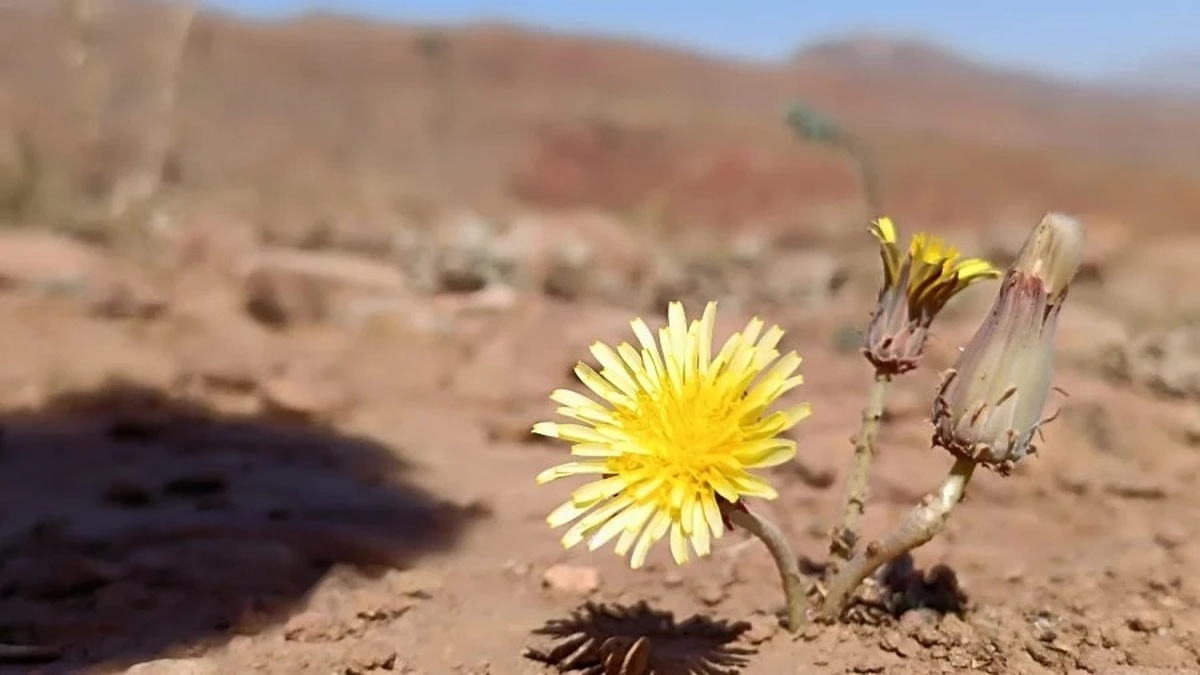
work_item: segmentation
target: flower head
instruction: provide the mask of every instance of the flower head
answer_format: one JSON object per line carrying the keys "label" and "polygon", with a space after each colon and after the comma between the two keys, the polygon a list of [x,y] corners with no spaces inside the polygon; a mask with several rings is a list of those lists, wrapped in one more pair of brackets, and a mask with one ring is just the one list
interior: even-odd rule
{"label": "flower head", "polygon": [[601,478],[581,487],[546,519],[553,528],[577,520],[561,541],[568,548],[586,539],[593,550],[617,537],[616,552],[624,557],[632,548],[631,567],[641,567],[652,544],[669,534],[672,554],[679,565],[687,561],[689,544],[701,556],[709,554],[711,540],[724,534],[723,502],[731,506],[744,497],[775,498],[775,489],[749,470],[779,465],[794,457],[795,442],[777,436],[810,414],[808,404],[768,413],[767,409],[783,394],[802,383],[802,376],[794,374],[802,360],[793,352],[781,357],[776,349],[784,331],[775,326],[763,332],[764,323],[756,318],[728,339],[714,356],[712,349],[716,303],[709,303],[700,320],[688,323],[681,303],[670,304],[667,326],[658,332],[658,344],[645,322],[636,318],[631,324],[641,350],[623,342],[615,349],[598,342],[590,350],[602,367],[599,373],[581,362],[575,369],[576,375],[599,400],[572,390],[557,389],[550,398],[561,405],[556,411],[576,423],[539,422],[533,432],[573,442],[571,453],[581,459],[548,469],[537,477],[538,484],[581,473]]}
{"label": "flower head", "polygon": [[954,368],[946,373],[934,404],[934,442],[955,454],[1007,473],[1017,461],[1036,450],[1031,440],[1045,420],[1041,418],[1051,385],[1056,324],[1070,284],[1081,263],[1085,231],[1078,220],[1051,212],[1030,234],[1012,267],[1007,272],[989,315],[962,351]]}
{"label": "flower head", "polygon": [[985,260],[977,258],[961,258],[958,250],[940,238],[924,233],[914,234],[906,254],[901,254],[895,227],[889,218],[881,218],[872,224],[871,231],[879,241],[884,270],[884,282],[865,337],[863,353],[879,372],[891,375],[904,373],[916,367],[923,353],[926,336],[933,320],[950,298],[976,281],[1000,276],[1001,272]]}

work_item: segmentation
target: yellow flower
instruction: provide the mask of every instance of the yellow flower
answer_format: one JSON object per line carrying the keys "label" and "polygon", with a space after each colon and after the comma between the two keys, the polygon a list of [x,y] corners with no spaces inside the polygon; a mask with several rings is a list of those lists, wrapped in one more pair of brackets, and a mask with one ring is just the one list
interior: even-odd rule
{"label": "yellow flower", "polygon": [[914,369],[921,358],[929,326],[950,298],[978,280],[1001,277],[1002,272],[985,260],[977,258],[962,258],[958,250],[940,238],[926,233],[919,233],[913,236],[906,254],[902,254],[898,244],[896,228],[890,219],[885,217],[873,222],[870,230],[879,241],[884,270],[884,281],[864,342],[864,354],[880,373],[893,376]]}
{"label": "yellow flower", "polygon": [[600,401],[572,390],[555,390],[550,398],[561,405],[556,411],[576,423],[539,422],[533,432],[573,442],[571,453],[581,459],[545,470],[537,478],[538,484],[573,475],[597,475],[600,479],[580,487],[546,519],[553,528],[577,520],[561,540],[567,549],[587,539],[592,551],[616,537],[616,552],[623,557],[632,549],[631,568],[641,568],[652,545],[669,533],[672,555],[678,564],[688,561],[688,543],[701,557],[710,553],[710,542],[724,533],[723,510],[746,496],[773,499],[778,493],[765,481],[748,470],[774,466],[789,461],[795,454],[795,442],[777,437],[811,413],[807,404],[769,413],[766,408],[804,380],[795,373],[802,360],[794,351],[781,357],[776,347],[784,332],[777,326],[763,332],[763,321],[755,319],[728,339],[715,357],[712,352],[716,303],[708,303],[701,319],[688,324],[681,303],[669,305],[667,326],[658,332],[658,345],[644,320],[630,322],[641,349],[624,342],[615,349],[597,341],[590,350],[602,367],[599,373],[579,362],[574,373]]}

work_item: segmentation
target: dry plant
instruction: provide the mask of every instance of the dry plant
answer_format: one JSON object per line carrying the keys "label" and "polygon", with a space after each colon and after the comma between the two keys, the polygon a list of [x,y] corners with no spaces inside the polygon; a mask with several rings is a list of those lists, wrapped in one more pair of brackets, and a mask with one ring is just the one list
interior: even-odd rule
{"label": "dry plant", "polygon": [[98,36],[102,18],[109,8],[106,0],[63,0],[62,7],[67,28],[64,49],[64,61],[72,75],[72,85],[74,92],[74,117],[85,147],[85,152],[95,153],[102,139],[102,118],[109,92],[109,72],[99,52]]}
{"label": "dry plant", "polygon": [[[765,478],[751,471],[787,463],[795,454],[795,442],[779,436],[811,414],[807,404],[768,410],[780,397],[803,382],[798,354],[777,351],[784,332],[756,318],[715,349],[715,303],[709,303],[700,319],[688,322],[681,303],[670,303],[666,325],[655,335],[641,318],[630,323],[641,349],[624,342],[615,348],[596,342],[591,350],[600,370],[581,362],[574,371],[590,394],[561,389],[551,395],[566,423],[539,422],[533,432],[568,441],[576,460],[547,469],[536,478],[539,483],[575,476],[592,476],[546,519],[553,528],[573,523],[561,540],[566,548],[585,542],[592,551],[614,540],[616,552],[637,568],[644,564],[652,546],[666,537],[676,564],[711,553],[713,541],[737,526],[764,543],[779,570],[786,603],[786,627],[795,633],[809,620],[808,583],[784,534],[747,503],[750,498],[773,499],[778,495]],[[1056,320],[1082,258],[1083,226],[1075,219],[1051,212],[1032,230],[1015,262],[1005,273],[993,308],[932,398],[933,442],[956,457],[949,474],[889,535],[856,550],[857,525],[866,501],[866,485],[888,382],[919,367],[930,325],[948,301],[970,284],[1002,274],[984,259],[962,259],[957,250],[930,234],[916,234],[905,252],[898,246],[895,226],[885,217],[871,226],[880,246],[885,276],[861,351],[875,370],[846,488],[845,510],[831,546],[831,565],[817,619],[838,620],[864,578],[937,536],[980,464],[1006,476],[1015,462],[1032,452],[1051,384]]]}
{"label": "dry plant", "polygon": [[195,0],[175,0],[165,4],[165,22],[153,36],[150,61],[153,65],[148,104],[148,117],[143,126],[144,136],[141,140],[140,161],[126,174],[118,178],[108,204],[109,216],[115,219],[125,216],[129,211],[153,200],[159,192],[172,147],[176,108],[182,64],[197,9]]}

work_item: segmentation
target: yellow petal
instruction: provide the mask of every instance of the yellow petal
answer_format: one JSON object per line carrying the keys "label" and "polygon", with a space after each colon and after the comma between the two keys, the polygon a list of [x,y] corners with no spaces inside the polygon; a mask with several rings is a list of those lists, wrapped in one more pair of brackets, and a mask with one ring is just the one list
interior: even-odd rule
{"label": "yellow petal", "polygon": [[586,462],[572,462],[559,465],[541,472],[536,478],[536,483],[541,484],[561,478],[575,475],[598,474],[611,473],[605,462],[584,461]]}
{"label": "yellow petal", "polygon": [[643,566],[651,546],[665,535],[671,523],[671,519],[667,513],[661,510],[656,512],[639,538],[633,550],[630,562],[631,568],[638,569]]}
{"label": "yellow petal", "polygon": [[690,532],[693,545],[698,555],[703,556],[709,555],[711,547],[710,529],[705,517],[704,510],[699,502],[695,502],[682,514],[682,518],[691,518],[691,528]]}
{"label": "yellow petal", "polygon": [[574,520],[591,509],[577,506],[571,501],[567,501],[555,509],[547,516],[546,521],[552,528],[556,528]]}
{"label": "yellow petal", "polygon": [[672,556],[677,564],[682,565],[689,561],[687,540],[684,534],[680,523],[676,522],[671,524],[670,529],[670,545]]}
{"label": "yellow petal", "polygon": [[620,474],[578,487],[572,494],[573,501],[578,505],[589,504],[610,497],[626,488],[628,480]]}
{"label": "yellow petal", "polygon": [[789,440],[777,438],[769,438],[745,443],[733,452],[735,456],[746,468],[763,468],[775,466],[788,462],[795,456],[795,443]]}

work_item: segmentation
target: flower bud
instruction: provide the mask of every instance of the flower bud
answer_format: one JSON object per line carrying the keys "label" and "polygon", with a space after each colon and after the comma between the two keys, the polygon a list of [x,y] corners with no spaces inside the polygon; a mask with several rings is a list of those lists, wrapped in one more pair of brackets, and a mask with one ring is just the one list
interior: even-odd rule
{"label": "flower bud", "polygon": [[884,270],[884,280],[863,343],[862,353],[880,374],[898,375],[916,368],[924,352],[925,341],[934,318],[951,298],[976,281],[1000,276],[1000,271],[984,260],[976,258],[962,259],[957,249],[939,238],[923,233],[914,235],[906,253],[902,254],[898,244],[896,229],[889,218],[881,218],[872,224],[871,231],[879,241]]}
{"label": "flower bud", "polygon": [[934,429],[933,442],[954,454],[991,467],[1006,475],[1017,461],[1036,450],[1032,438],[1046,420],[1041,417],[1051,387],[1057,319],[1070,284],[1082,261],[1084,230],[1081,222],[1061,214],[1050,213],[1034,228],[1004,278],[991,312],[960,354],[955,366],[945,373],[934,403],[933,417]]}

